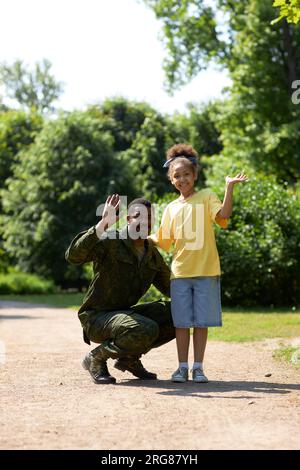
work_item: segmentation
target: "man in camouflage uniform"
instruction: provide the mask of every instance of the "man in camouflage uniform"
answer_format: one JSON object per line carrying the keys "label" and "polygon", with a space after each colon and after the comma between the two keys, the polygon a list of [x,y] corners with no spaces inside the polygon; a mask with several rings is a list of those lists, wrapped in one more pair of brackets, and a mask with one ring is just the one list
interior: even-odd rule
{"label": "man in camouflage uniform", "polygon": [[[154,244],[147,236],[151,230],[151,218],[152,214],[150,202],[142,198],[132,201],[128,208],[127,226],[122,231],[106,231],[119,218],[115,216],[119,209],[120,200],[118,195],[112,195],[107,198],[102,217],[98,224],[78,234],[72,241],[65,254],[66,260],[72,264],[78,265],[92,261],[94,276],[78,314],[83,328],[84,340],[90,345],[90,341],[101,344],[84,357],[83,367],[89,371],[96,384],[115,383],[116,379],[109,374],[106,361],[110,358],[116,359],[114,366],[121,371],[127,370],[140,379],[157,379],[156,374],[146,371],[140,360],[141,355],[172,340],[176,336],[172,322],[169,301],[158,301],[135,305],[153,283],[164,295],[170,297],[170,271]],[[114,238],[108,235],[113,232]],[[131,235],[138,233],[138,237]],[[114,217],[111,210],[114,209]]]}

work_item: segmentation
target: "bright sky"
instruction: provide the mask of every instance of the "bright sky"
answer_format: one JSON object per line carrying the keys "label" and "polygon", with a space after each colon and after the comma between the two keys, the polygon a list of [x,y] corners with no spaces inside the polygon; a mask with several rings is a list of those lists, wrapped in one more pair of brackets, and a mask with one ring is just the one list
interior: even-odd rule
{"label": "bright sky", "polygon": [[57,79],[65,82],[65,91],[57,105],[65,109],[82,108],[86,105],[114,96],[123,96],[129,99],[146,101],[162,112],[184,111],[186,102],[206,101],[220,96],[222,88],[230,84],[227,74],[211,70],[202,73],[191,83],[170,97],[163,89],[164,76],[162,65],[165,54],[159,36],[161,28],[153,13],[142,1],[134,0],[0,0],[1,27],[0,32],[0,60],[10,63],[19,58],[29,65],[46,57],[53,63],[52,71]]}

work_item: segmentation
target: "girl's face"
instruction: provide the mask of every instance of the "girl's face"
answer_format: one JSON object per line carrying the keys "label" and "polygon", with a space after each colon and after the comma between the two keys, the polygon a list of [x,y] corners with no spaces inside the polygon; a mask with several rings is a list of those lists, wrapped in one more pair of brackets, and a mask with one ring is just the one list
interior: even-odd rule
{"label": "girl's face", "polygon": [[193,191],[194,187],[194,183],[197,177],[196,171],[189,165],[182,162],[177,162],[179,163],[174,163],[171,171],[170,178],[171,182],[180,193],[184,196],[186,196]]}

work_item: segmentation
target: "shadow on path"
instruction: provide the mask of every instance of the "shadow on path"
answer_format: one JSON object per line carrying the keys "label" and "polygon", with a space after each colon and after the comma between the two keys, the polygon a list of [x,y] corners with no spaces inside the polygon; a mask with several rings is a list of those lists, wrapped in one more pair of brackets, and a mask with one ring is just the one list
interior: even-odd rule
{"label": "shadow on path", "polygon": [[257,398],[264,398],[256,395],[252,397],[248,395],[242,396],[232,396],[206,395],[212,393],[229,393],[238,391],[266,394],[287,394],[294,390],[300,390],[300,384],[282,384],[269,382],[255,381],[224,381],[220,382],[216,381],[211,381],[206,384],[198,384],[191,381],[184,383],[173,383],[168,380],[146,381],[147,380],[131,379],[133,380],[123,381],[116,384],[117,386],[134,387],[147,387],[157,389],[165,389],[162,391],[158,391],[157,394],[168,396],[198,396],[202,398],[229,398],[234,399]]}
{"label": "shadow on path", "polygon": [[0,301],[0,310],[3,309],[9,309],[11,308],[16,309],[20,308],[21,309],[29,309],[42,308],[53,309],[64,308],[62,307],[57,307],[43,303],[39,304],[40,303],[33,303],[18,301]]}
{"label": "shadow on path", "polygon": [[41,319],[41,317],[38,317],[26,315],[0,315],[0,321],[3,320],[12,320],[27,319],[31,319],[33,320],[37,319]]}

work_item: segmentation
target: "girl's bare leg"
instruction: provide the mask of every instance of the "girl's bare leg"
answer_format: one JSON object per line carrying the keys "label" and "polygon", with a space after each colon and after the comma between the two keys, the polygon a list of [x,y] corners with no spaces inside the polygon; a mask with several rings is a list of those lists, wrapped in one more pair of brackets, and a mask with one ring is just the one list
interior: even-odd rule
{"label": "girl's bare leg", "polygon": [[208,328],[194,328],[193,335],[194,357],[194,362],[198,362],[202,363],[203,362],[207,341],[208,332]]}
{"label": "girl's bare leg", "polygon": [[188,362],[188,354],[190,338],[190,329],[188,328],[176,328],[176,339],[178,358],[179,362]]}

